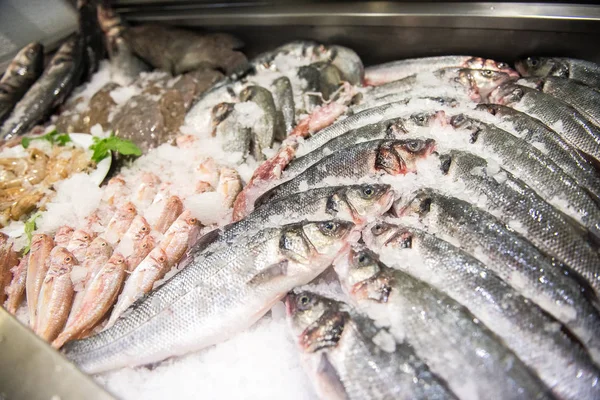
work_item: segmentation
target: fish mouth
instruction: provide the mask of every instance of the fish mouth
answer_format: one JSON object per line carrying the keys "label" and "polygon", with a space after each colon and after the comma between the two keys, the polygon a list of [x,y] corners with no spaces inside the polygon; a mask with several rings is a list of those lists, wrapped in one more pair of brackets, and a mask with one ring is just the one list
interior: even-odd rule
{"label": "fish mouth", "polygon": [[295,302],[296,295],[292,292],[290,292],[285,296],[284,301],[285,307],[287,315],[290,316],[294,315],[295,311],[296,311]]}

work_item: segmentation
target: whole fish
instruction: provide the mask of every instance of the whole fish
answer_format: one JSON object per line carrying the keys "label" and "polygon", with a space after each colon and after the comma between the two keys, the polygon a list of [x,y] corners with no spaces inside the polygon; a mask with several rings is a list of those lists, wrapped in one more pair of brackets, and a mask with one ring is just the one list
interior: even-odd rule
{"label": "whole fish", "polygon": [[204,348],[220,342],[252,325],[292,288],[309,282],[322,272],[349,239],[356,240],[352,223],[335,221],[316,222],[306,222],[263,230],[206,258],[196,256],[192,248],[189,259],[190,263],[165,283],[134,304],[128,313],[117,320],[111,328],[87,339],[69,343],[64,348],[64,354],[89,374],[125,366],[143,365]]}
{"label": "whole fish", "polygon": [[526,114],[505,106],[492,104],[480,104],[475,109],[485,111],[499,118],[498,126],[503,129],[511,131],[524,140],[537,147],[548,156],[567,173],[596,197],[600,199],[600,180],[593,165],[580,154],[578,150],[566,141],[559,135],[537,119],[531,117]]}
{"label": "whole fish", "polygon": [[419,136],[419,133],[428,132],[428,129],[421,129],[431,127],[435,121],[442,121],[442,113],[438,114],[434,112],[426,112],[413,115],[389,119],[381,122],[366,125],[349,131],[330,140],[320,147],[304,155],[294,159],[286,166],[285,172],[286,176],[293,176],[298,174],[328,155],[362,142],[380,139],[401,139],[410,133]]}
{"label": "whole fish", "polygon": [[538,119],[560,135],[568,142],[575,147],[594,158],[600,161],[600,128],[597,127],[572,107],[560,100],[531,88],[513,84],[506,84],[501,86],[490,95],[490,101],[496,103],[508,106]]}
{"label": "whole fish", "polygon": [[598,384],[600,372],[584,350],[561,331],[561,325],[530,301],[523,297],[479,262],[457,248],[418,229],[384,223],[374,223],[363,232],[363,238],[369,247],[379,254],[385,264],[402,270],[435,287],[466,307],[479,320],[502,339],[507,346],[536,374],[557,397],[565,399],[588,399],[597,398],[600,392]]}
{"label": "whole fish", "polygon": [[134,204],[130,202],[126,202],[118,208],[116,212],[113,215],[107,226],[104,236],[105,240],[112,246],[116,246],[122,238],[130,226],[137,214],[137,210]]}
{"label": "whole fish", "polygon": [[86,252],[90,244],[94,239],[93,235],[83,230],[79,229],[75,230],[72,236],[67,245],[66,249],[70,252],[75,256],[76,260],[79,264],[83,263],[86,255]]}
{"label": "whole fish", "polygon": [[553,57],[529,57],[525,59],[517,61],[515,64],[517,71],[524,76],[536,76],[540,77],[553,76],[575,80],[595,88],[600,88],[600,66],[594,63],[587,61],[569,58]]}
{"label": "whole fish", "polygon": [[265,156],[262,151],[271,147],[275,138],[285,136],[285,134],[281,135],[278,131],[281,127],[278,122],[277,111],[272,95],[269,90],[257,85],[253,85],[245,88],[239,95],[240,101],[245,102],[252,102],[258,106],[262,111],[262,115],[256,116],[257,120],[253,125],[252,132],[252,137],[253,155],[258,160],[264,160]]}
{"label": "whole fish", "polygon": [[154,283],[163,278],[170,268],[167,255],[162,248],[156,246],[147,256],[133,271],[127,280],[117,302],[111,312],[107,325],[105,329],[110,328],[114,323],[136,300],[152,290]]}
{"label": "whole fish", "polygon": [[430,189],[421,189],[395,203],[395,213],[404,219],[414,217],[419,221],[418,226],[439,238],[454,244],[477,259],[526,298],[530,299],[570,329],[589,350],[594,360],[600,360],[600,339],[597,334],[600,330],[600,314],[588,297],[594,298],[593,293],[586,293],[576,279],[570,275],[568,269],[548,258],[529,242],[501,223],[498,219],[466,202],[455,198],[444,196],[440,193]]}
{"label": "whole fish", "polygon": [[133,253],[135,248],[135,244],[151,233],[152,229],[144,217],[140,215],[136,215],[118,245],[116,246],[115,251],[119,252],[127,257]]}
{"label": "whole fish", "polygon": [[137,267],[146,257],[150,252],[156,245],[156,241],[153,236],[148,235],[140,241],[134,243],[134,252],[126,258],[127,267],[127,271],[130,272],[134,271]]}
{"label": "whole fish", "polygon": [[74,292],[70,274],[72,269],[76,264],[75,257],[65,249],[57,246],[53,248],[49,256],[48,263],[48,270],[41,286],[37,307],[37,320],[34,326],[35,333],[43,339],[49,342],[55,339],[63,328],[67,320],[72,304]]}
{"label": "whole fish", "polygon": [[357,144],[325,157],[301,173],[267,191],[255,201],[255,207],[259,206],[279,198],[308,189],[322,186],[333,177],[339,179],[356,180],[367,176],[383,174],[398,175],[415,171],[415,164],[419,159],[427,157],[435,148],[435,142],[430,139],[423,140],[417,139],[407,140],[374,140]]}
{"label": "whole fish", "polygon": [[176,265],[187,250],[190,244],[193,244],[197,238],[199,227],[199,221],[193,216],[189,210],[186,210],[178,217],[165,233],[163,238],[158,245],[166,253],[168,266],[172,267]]}
{"label": "whole fish", "polygon": [[252,132],[250,128],[241,122],[243,119],[238,111],[235,103],[222,102],[216,105],[213,109],[211,114],[212,136],[219,137],[222,142],[222,149],[227,152],[240,153],[245,156],[249,151],[252,138]]}
{"label": "whole fish", "polygon": [[99,236],[92,241],[86,251],[86,253],[81,264],[86,270],[87,274],[85,279],[86,285],[91,281],[102,267],[106,264],[113,253],[113,248],[105,239]]}
{"label": "whole fish", "polygon": [[24,255],[19,262],[19,264],[11,269],[12,275],[12,280],[10,284],[6,289],[7,299],[5,305],[6,310],[11,314],[15,315],[25,296],[25,291],[27,271],[28,257]]}
{"label": "whole fish", "polygon": [[320,398],[327,399],[407,399],[455,399],[454,395],[415,353],[414,349],[406,343],[395,343],[394,339],[386,329],[378,328],[373,322],[344,303],[309,292],[301,292],[286,296],[286,306],[289,324],[298,346],[305,369],[311,378]]}
{"label": "whole fish", "polygon": [[227,208],[231,208],[238,194],[241,192],[243,184],[242,183],[241,178],[236,170],[232,168],[227,167],[223,167],[219,172],[219,179],[216,190],[219,193],[223,195],[224,204]]}
{"label": "whole fish", "polygon": [[159,232],[164,234],[169,227],[177,218],[183,211],[184,208],[181,199],[177,196],[170,196],[165,202],[162,210],[153,227],[153,229]]}
{"label": "whole fish", "polygon": [[19,51],[15,57],[8,66],[0,80],[0,127],[8,116],[14,106],[23,96],[40,75],[43,70],[43,65],[44,53],[42,44],[35,42],[29,44]]}
{"label": "whole fish", "polygon": [[0,246],[0,305],[3,305],[6,295],[5,290],[10,284],[12,277],[11,269],[18,266],[19,262],[18,255],[13,249],[13,243],[7,240],[5,238]]}
{"label": "whole fish", "polygon": [[480,206],[489,211],[512,229],[523,236],[542,251],[566,264],[570,269],[580,275],[598,294],[600,287],[600,256],[587,242],[579,231],[565,219],[563,215],[542,199],[521,181],[497,165],[472,154],[458,151],[453,151],[441,157],[442,171],[451,182],[460,183],[462,193],[453,194],[459,197],[469,196],[479,198],[481,202]]}
{"label": "whole fish", "polygon": [[64,226],[59,227],[56,232],[54,238],[54,242],[56,246],[64,247],[66,248],[73,235],[75,230],[71,227],[66,225],[62,225]]}
{"label": "whole fish", "polygon": [[84,41],[80,36],[75,35],[62,45],[53,57],[44,72],[23,97],[15,106],[10,117],[5,121],[0,130],[0,138],[7,139],[28,133],[35,125],[42,122],[51,114],[54,109],[63,102],[78,83],[83,71],[82,65]]}
{"label": "whole fish", "polygon": [[126,268],[125,259],[120,253],[115,252],[108,261],[98,272],[87,285],[81,304],[76,314],[70,322],[52,343],[52,347],[59,348],[66,342],[84,332],[93,329],[113,305],[121,289],[126,274],[125,272]]}
{"label": "whole fish", "polygon": [[530,145],[525,141],[497,127],[466,116],[461,114],[450,117],[450,125],[456,129],[455,134],[465,134],[469,136],[469,144],[465,146],[466,150],[479,154],[489,154],[507,170],[534,190],[545,200],[585,227],[600,240],[600,210],[591,196],[568,175],[549,157],[535,147]]}
{"label": "whole fish", "polygon": [[35,322],[37,319],[38,299],[42,285],[49,267],[49,256],[55,244],[52,238],[45,234],[35,234],[32,238],[28,260],[26,282],[26,296],[29,315],[30,326],[35,330]]}
{"label": "whole fish", "polygon": [[483,69],[502,72],[508,74],[512,77],[518,78],[519,74],[515,71],[506,63],[477,57],[467,56],[437,56],[435,57],[429,57],[406,59],[372,66],[365,69],[365,85],[378,86],[389,82],[396,81],[421,72],[432,72],[440,69],[453,67],[457,68],[478,69]]}
{"label": "whole fish", "polygon": [[297,77],[301,84],[301,91],[305,100],[303,110],[306,114],[313,111],[315,107],[327,102],[340,87],[342,85],[343,79],[341,72],[333,65],[326,61],[320,61],[309,65],[299,67],[297,73]]}
{"label": "whole fish", "polygon": [[290,80],[287,76],[282,76],[273,81],[272,86],[272,93],[276,107],[280,114],[280,118],[282,119],[284,128],[284,133],[287,134],[291,132],[295,125],[295,104],[292,87]]}
{"label": "whole fish", "polygon": [[564,102],[570,105],[582,114],[589,120],[597,126],[600,126],[600,92],[588,86],[573,80],[551,76],[545,77],[537,77],[523,78],[517,81],[518,84],[534,88],[547,94],[551,95]]}
{"label": "whole fish", "polygon": [[393,335],[413,346],[417,355],[425,361],[432,371],[444,379],[452,391],[460,398],[499,399],[534,399],[551,398],[546,387],[488,328],[477,322],[474,316],[464,307],[440,291],[402,271],[390,268],[378,261],[377,256],[366,248],[355,247],[344,257],[336,259],[335,269],[345,290],[362,311],[377,318],[384,314],[389,318]]}

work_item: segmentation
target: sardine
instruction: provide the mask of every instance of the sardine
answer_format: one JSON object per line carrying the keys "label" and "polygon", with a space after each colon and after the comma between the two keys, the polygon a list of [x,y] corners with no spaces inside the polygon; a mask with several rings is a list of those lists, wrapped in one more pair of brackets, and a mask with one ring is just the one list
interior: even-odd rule
{"label": "sardine", "polygon": [[423,140],[417,139],[407,140],[375,140],[357,144],[330,155],[324,158],[299,174],[267,191],[256,200],[254,204],[257,207],[279,198],[308,189],[314,188],[325,185],[328,179],[335,178],[355,181],[368,176],[375,176],[383,174],[400,175],[415,171],[415,164],[417,160],[427,157],[435,148],[435,142],[430,139]]}
{"label": "sardine", "polygon": [[177,196],[171,196],[164,202],[164,206],[158,218],[153,227],[153,229],[159,232],[164,234],[169,227],[177,218],[183,211],[184,208],[181,199]]}
{"label": "sardine", "polygon": [[277,130],[282,127],[278,124],[277,111],[272,94],[266,89],[257,85],[253,85],[245,88],[239,95],[240,101],[245,102],[254,102],[261,110],[263,114],[256,117],[256,121],[253,125],[252,132],[252,144],[254,157],[258,160],[264,160],[265,156],[262,151],[272,146],[275,137],[279,135]]}
{"label": "sardine", "polygon": [[19,262],[19,264],[11,269],[12,277],[11,283],[6,289],[7,299],[5,305],[6,310],[14,316],[25,297],[25,292],[27,272],[28,256],[23,256]]}
{"label": "sardine", "polygon": [[[542,199],[530,188],[497,165],[472,154],[458,151],[453,151],[441,156],[442,171],[451,182],[460,183],[464,195],[478,198],[480,202],[479,206],[489,211],[512,229],[523,236],[541,250],[563,262],[573,271],[580,275],[598,294],[600,286],[600,256],[587,242],[579,231],[565,219],[563,215]],[[458,197],[463,197],[461,193],[457,193]]]}
{"label": "sardine", "polygon": [[534,399],[551,398],[546,387],[489,329],[477,321],[467,309],[442,292],[400,270],[389,268],[378,260],[376,255],[366,248],[355,247],[346,257],[340,257],[336,260],[335,269],[345,290],[362,311],[376,319],[384,316],[389,319],[391,326],[390,332],[400,341],[405,341],[414,347],[416,354],[428,364],[432,371],[444,379],[450,388],[460,398],[499,399]]}
{"label": "sardine", "polygon": [[444,382],[431,372],[426,364],[415,353],[414,349],[406,343],[395,343],[394,339],[386,329],[377,327],[372,321],[357,312],[347,304],[309,292],[302,292],[286,296],[286,308],[289,322],[294,338],[297,342],[305,369],[311,378],[320,398],[357,400],[378,399],[451,399],[456,398]]}
{"label": "sardine", "polygon": [[506,84],[501,86],[490,95],[490,101],[496,103],[508,106],[538,119],[560,135],[568,142],[575,147],[594,158],[600,161],[600,129],[588,120],[571,106],[551,96],[527,87],[513,84]]}
{"label": "sardine", "polygon": [[98,272],[87,285],[81,304],[76,314],[70,322],[52,343],[53,348],[60,348],[66,342],[80,334],[93,328],[104,316],[113,305],[116,300],[126,275],[125,271],[126,269],[125,259],[120,253],[115,252],[108,261]]}
{"label": "sardine", "polygon": [[492,104],[481,104],[476,107],[477,110],[483,110],[499,118],[498,127],[513,132],[522,139],[539,148],[567,173],[596,197],[600,199],[600,180],[593,165],[580,154],[577,149],[567,142],[559,135],[537,119],[531,117],[526,114],[505,106]]}
{"label": "sardine", "polygon": [[352,222],[327,221],[317,223],[307,222],[289,225],[279,228],[266,229],[206,258],[196,256],[193,248],[190,253],[188,265],[165,283],[134,304],[128,313],[117,320],[111,328],[87,339],[72,342],[64,346],[64,354],[88,373],[93,373],[126,366],[143,365],[204,348],[219,342],[250,326],[265,314],[277,300],[281,299],[292,288],[309,282],[325,269],[350,237],[355,240]]}
{"label": "sardine", "polygon": [[284,138],[291,132],[295,125],[295,103],[291,83],[289,78],[285,76],[282,76],[273,81],[272,86],[273,87],[272,92],[276,107],[283,122],[284,130]]}
{"label": "sardine", "polygon": [[26,92],[37,79],[43,71],[43,65],[44,53],[42,44],[35,42],[26,46],[21,50],[17,54],[7,68],[0,80],[0,127],[9,114],[16,103],[23,97]]}
{"label": "sardine", "polygon": [[66,323],[72,304],[74,292],[70,274],[72,269],[76,264],[75,257],[65,249],[61,247],[54,247],[49,255],[48,264],[48,270],[41,286],[37,307],[37,320],[35,324],[35,333],[43,339],[49,342],[55,339]]}
{"label": "sardine", "polygon": [[104,236],[105,240],[112,246],[116,246],[130,226],[137,214],[137,210],[134,204],[130,202],[126,202],[117,209],[108,224]]}
{"label": "sardine", "polygon": [[412,225],[412,218],[417,218],[419,222],[418,226],[439,238],[454,244],[477,259],[526,298],[530,299],[570,329],[588,348],[594,360],[600,360],[600,339],[597,334],[600,330],[600,314],[593,304],[595,301],[593,293],[586,293],[578,282],[564,266],[548,258],[530,243],[491,215],[462,200],[445,196],[431,189],[423,189],[400,200],[394,206],[396,214]]}
{"label": "sardine", "polygon": [[12,277],[11,269],[18,266],[19,262],[18,255],[13,249],[13,243],[7,240],[4,240],[4,243],[0,245],[0,306],[3,304],[6,297],[5,288],[7,288],[10,284]]}
{"label": "sardine", "polygon": [[26,283],[26,294],[30,325],[35,331],[35,323],[37,319],[38,300],[41,288],[45,278],[49,265],[49,256],[55,244],[50,236],[43,234],[37,234],[32,237],[32,241],[28,257],[28,261]]}
{"label": "sardine", "polygon": [[557,397],[565,399],[593,399],[600,395],[599,379],[600,372],[582,347],[562,332],[560,324],[534,304],[520,295],[506,283],[476,260],[452,245],[418,229],[384,223],[375,223],[363,231],[363,238],[368,246],[380,255],[381,261],[388,265],[402,270],[435,287],[466,307],[478,319],[502,339],[507,346],[528,366],[532,369]]}
{"label": "sardine", "polygon": [[594,63],[587,61],[569,58],[551,57],[529,57],[525,59],[517,61],[515,64],[516,69],[524,76],[537,76],[539,77],[552,76],[571,79],[578,81],[595,88],[600,88],[600,66]]}
{"label": "sardine", "polygon": [[90,244],[94,239],[93,235],[83,230],[79,229],[75,230],[72,236],[67,245],[66,249],[74,255],[78,264],[82,264],[86,256],[86,252]]}
{"label": "sardine", "polygon": [[377,86],[390,82],[402,79],[420,72],[432,72],[439,69],[453,67],[457,68],[482,69],[497,71],[509,74],[511,77],[518,78],[519,74],[515,71],[506,63],[477,57],[467,56],[439,56],[435,57],[428,57],[407,59],[376,65],[365,69],[365,76],[364,80],[366,85]]}
{"label": "sardine", "polygon": [[65,225],[63,225],[57,229],[56,234],[55,232],[54,242],[56,246],[64,247],[66,248],[74,233],[74,229],[72,227]]}
{"label": "sardine", "polygon": [[80,36],[74,35],[60,47],[41,76],[27,92],[23,98],[16,104],[10,117],[5,121],[0,130],[0,138],[7,139],[25,134],[37,124],[42,122],[51,114],[55,107],[62,103],[78,83],[83,71],[82,65],[84,41]]}

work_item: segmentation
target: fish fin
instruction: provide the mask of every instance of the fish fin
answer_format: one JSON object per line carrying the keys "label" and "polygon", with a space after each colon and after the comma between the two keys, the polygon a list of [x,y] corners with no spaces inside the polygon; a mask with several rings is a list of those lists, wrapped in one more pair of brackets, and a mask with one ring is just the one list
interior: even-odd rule
{"label": "fish fin", "polygon": [[320,394],[323,398],[341,400],[345,400],[349,398],[344,386],[335,368],[331,363],[325,353],[321,353],[321,355],[316,373],[320,382],[319,386],[321,393]]}
{"label": "fish fin", "polygon": [[257,286],[286,275],[287,273],[288,260],[284,260],[280,262],[271,265],[252,277],[247,283],[251,286]]}

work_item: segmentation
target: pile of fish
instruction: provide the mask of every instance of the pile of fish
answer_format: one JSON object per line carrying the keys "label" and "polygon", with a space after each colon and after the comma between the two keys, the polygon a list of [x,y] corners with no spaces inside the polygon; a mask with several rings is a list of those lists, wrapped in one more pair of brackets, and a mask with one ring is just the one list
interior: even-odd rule
{"label": "pile of fish", "polygon": [[[305,368],[320,398],[377,399],[595,399],[600,397],[600,181],[597,168],[600,157],[600,66],[576,59],[529,58],[514,65],[476,57],[450,56],[403,60],[364,68],[359,57],[348,48],[305,41],[291,42],[246,63],[235,41],[218,36],[202,40],[226,43],[220,57],[201,56],[187,32],[176,35],[183,53],[157,54],[130,37],[134,28],[122,29],[108,9],[99,20],[111,41],[111,60],[134,79],[142,71],[132,67],[130,47],[147,62],[175,74],[221,69],[227,75],[208,90],[184,89],[186,74],[130,99],[131,105],[120,109],[125,119],[139,107],[162,119],[164,135],[144,148],[150,158],[158,145],[173,138],[177,147],[216,139],[225,153],[238,155],[229,165],[205,165],[197,170],[217,173],[216,181],[188,182],[199,191],[217,189],[232,209],[229,223],[200,229],[200,224],[149,170],[127,180],[140,184],[132,194],[120,175],[105,184],[102,204],[82,225],[34,235],[29,255],[20,259],[5,236],[0,243],[0,288],[7,285],[7,308],[15,313],[25,295],[32,328],[88,373],[152,364],[220,343],[255,324],[280,300],[285,301],[289,326]],[[58,118],[64,129],[90,129],[96,122],[118,130],[145,117],[122,122],[106,94],[115,88],[101,88],[85,110],[74,103]],[[171,126],[157,104],[171,105],[170,95],[180,102]],[[261,163],[244,183],[235,169],[256,161]],[[142,143],[154,128],[143,128]],[[165,33],[164,41],[178,43]]]}

